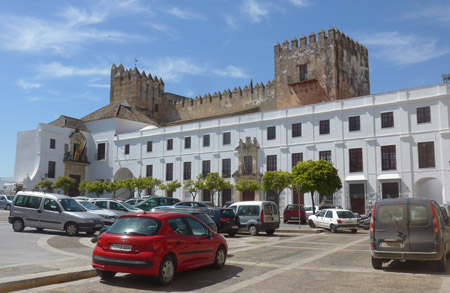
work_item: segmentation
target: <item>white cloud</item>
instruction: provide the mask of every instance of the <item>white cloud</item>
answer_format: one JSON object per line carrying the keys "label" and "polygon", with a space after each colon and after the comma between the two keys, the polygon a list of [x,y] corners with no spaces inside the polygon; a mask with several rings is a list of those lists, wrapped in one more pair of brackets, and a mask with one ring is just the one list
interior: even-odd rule
{"label": "white cloud", "polygon": [[17,85],[25,90],[25,92],[29,92],[34,88],[40,88],[42,85],[39,83],[34,83],[26,82],[22,79],[20,79],[16,82],[16,86]]}
{"label": "white cloud", "polygon": [[443,6],[435,7],[428,6],[426,7],[422,7],[419,9],[415,11],[409,12],[406,13],[404,17],[406,19],[414,19],[412,20],[421,19],[428,19],[432,21],[438,22],[446,24],[446,23],[450,23],[450,7],[447,5],[441,5]]}
{"label": "white cloud", "polygon": [[44,101],[44,98],[38,97],[31,97],[26,100],[32,102],[37,102]]}
{"label": "white cloud", "polygon": [[164,33],[173,38],[178,38],[178,33],[173,29],[163,24],[158,24],[154,23],[149,26],[152,28],[160,32]]}
{"label": "white cloud", "polygon": [[58,62],[51,62],[53,63],[41,65],[37,68],[40,76],[52,77],[56,77],[79,76],[105,75],[106,76],[110,75],[110,70],[106,69],[102,67],[98,68],[93,67],[91,68],[79,68],[71,66],[65,66]]}
{"label": "white cloud", "polygon": [[244,13],[248,16],[250,21],[254,23],[258,23],[262,21],[260,20],[268,15],[268,9],[263,4],[258,2],[255,0],[245,0],[242,7]]}
{"label": "white cloud", "polygon": [[87,85],[90,87],[99,88],[108,88],[111,86],[108,84],[104,84],[92,83]]}
{"label": "white cloud", "polygon": [[400,66],[423,62],[446,54],[450,53],[449,48],[438,48],[438,39],[425,38],[410,34],[411,35],[403,35],[398,32],[382,32],[369,35],[365,35],[360,38],[362,44],[365,44],[369,49],[371,56],[382,59],[389,63]]}
{"label": "white cloud", "polygon": [[174,7],[166,11],[168,13],[178,18],[185,20],[201,20],[203,21],[207,19],[203,16],[203,15],[188,11],[189,10],[184,9],[182,10],[177,7]]}
{"label": "white cloud", "polygon": [[298,7],[304,7],[309,5],[308,1],[306,0],[289,0],[289,2],[290,2],[294,5]]}
{"label": "white cloud", "polygon": [[226,14],[223,14],[222,16],[227,26],[230,30],[235,31],[239,29],[238,20],[234,17],[230,15]]}

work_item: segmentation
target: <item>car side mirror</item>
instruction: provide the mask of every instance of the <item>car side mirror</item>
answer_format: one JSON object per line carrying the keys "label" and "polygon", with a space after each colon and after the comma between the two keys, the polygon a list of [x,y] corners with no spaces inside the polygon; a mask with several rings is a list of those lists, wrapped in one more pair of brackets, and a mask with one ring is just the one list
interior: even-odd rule
{"label": "car side mirror", "polygon": [[212,239],[214,235],[214,233],[213,232],[209,230],[208,233],[209,240],[210,239]]}

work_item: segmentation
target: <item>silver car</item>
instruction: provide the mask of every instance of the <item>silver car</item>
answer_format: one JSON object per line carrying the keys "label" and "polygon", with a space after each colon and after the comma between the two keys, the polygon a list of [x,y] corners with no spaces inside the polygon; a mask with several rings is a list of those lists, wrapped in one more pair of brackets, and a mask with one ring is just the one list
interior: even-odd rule
{"label": "silver car", "polygon": [[130,213],[139,213],[144,211],[142,210],[137,208],[129,205],[127,203],[112,199],[95,199],[97,200],[93,200],[93,203],[100,208],[110,210],[119,216]]}
{"label": "silver car", "polygon": [[0,208],[2,208],[6,210],[10,210],[11,207],[13,203],[14,196],[10,195],[0,195]]}
{"label": "silver car", "polygon": [[103,223],[108,226],[112,225],[117,219],[118,217],[115,213],[111,211],[106,209],[102,209],[90,202],[82,200],[77,200],[84,209],[88,212],[92,213],[102,217],[103,219]]}

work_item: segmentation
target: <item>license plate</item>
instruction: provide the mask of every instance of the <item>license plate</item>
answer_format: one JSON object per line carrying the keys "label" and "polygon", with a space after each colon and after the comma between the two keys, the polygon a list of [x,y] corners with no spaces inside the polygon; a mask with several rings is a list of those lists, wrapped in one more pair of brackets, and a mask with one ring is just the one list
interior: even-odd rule
{"label": "license plate", "polygon": [[291,219],[298,219],[298,217],[291,217]]}
{"label": "license plate", "polygon": [[99,224],[95,225],[96,228],[98,228],[102,227],[102,224]]}
{"label": "license plate", "polygon": [[236,226],[232,226],[232,229],[238,229],[240,227]]}
{"label": "license plate", "polygon": [[403,243],[399,242],[382,242],[381,245],[382,248],[403,248]]}
{"label": "license plate", "polygon": [[132,247],[132,245],[116,244],[111,244],[111,250],[118,251],[131,251]]}

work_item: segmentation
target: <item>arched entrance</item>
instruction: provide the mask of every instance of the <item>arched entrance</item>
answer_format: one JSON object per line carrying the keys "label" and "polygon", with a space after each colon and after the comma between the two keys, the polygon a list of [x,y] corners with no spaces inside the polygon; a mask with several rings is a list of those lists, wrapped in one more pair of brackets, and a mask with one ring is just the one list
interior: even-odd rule
{"label": "arched entrance", "polygon": [[[118,169],[114,176],[114,180],[116,181],[131,178],[133,178],[133,175],[131,171],[127,168],[122,168]],[[130,194],[130,191],[126,189],[122,188],[115,192],[115,196],[112,197],[119,198],[125,198],[125,199],[134,197],[134,194]]]}
{"label": "arched entrance", "polygon": [[430,199],[434,200],[440,204],[444,203],[443,202],[442,189],[442,185],[440,181],[438,179],[434,178],[422,178],[415,183],[414,188],[414,192],[413,197],[418,197]]}

